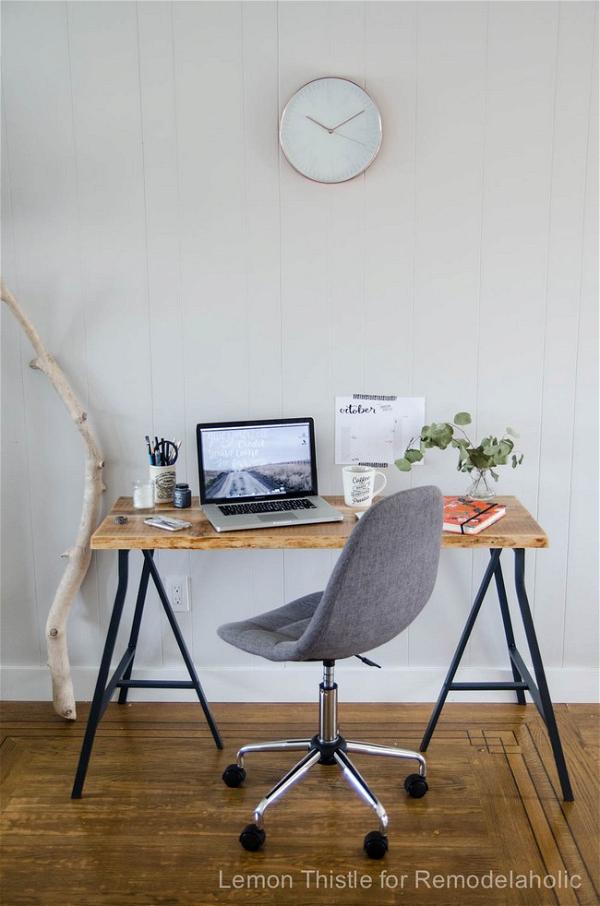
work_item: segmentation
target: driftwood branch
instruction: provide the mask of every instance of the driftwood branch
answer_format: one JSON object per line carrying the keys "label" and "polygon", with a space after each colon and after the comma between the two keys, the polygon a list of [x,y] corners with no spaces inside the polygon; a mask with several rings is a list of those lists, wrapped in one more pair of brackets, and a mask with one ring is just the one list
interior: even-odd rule
{"label": "driftwood branch", "polygon": [[86,574],[91,559],[90,538],[99,520],[101,497],[104,486],[102,478],[103,456],[97,440],[87,421],[87,415],[64,373],[54,357],[48,353],[37,331],[11,292],[2,281],[1,286],[1,299],[9,308],[23,329],[35,351],[37,357],[29,364],[33,368],[38,369],[46,375],[64,404],[85,445],[85,474],[83,502],[78,532],[73,546],[62,555],[68,562],[49,611],[46,626],[46,635],[48,662],[52,681],[54,709],[62,718],[76,720],[76,709],[68,654],[66,628],[69,611]]}

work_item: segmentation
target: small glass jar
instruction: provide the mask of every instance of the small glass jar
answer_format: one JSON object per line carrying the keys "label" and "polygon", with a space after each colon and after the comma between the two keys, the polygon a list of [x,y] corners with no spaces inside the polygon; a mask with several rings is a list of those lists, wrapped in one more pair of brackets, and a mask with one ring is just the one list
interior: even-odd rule
{"label": "small glass jar", "polygon": [[191,491],[187,483],[179,483],[175,485],[173,497],[173,503],[176,508],[187,508],[191,507]]}
{"label": "small glass jar", "polygon": [[151,509],[154,505],[154,485],[152,481],[148,479],[133,481],[133,507],[136,509]]}

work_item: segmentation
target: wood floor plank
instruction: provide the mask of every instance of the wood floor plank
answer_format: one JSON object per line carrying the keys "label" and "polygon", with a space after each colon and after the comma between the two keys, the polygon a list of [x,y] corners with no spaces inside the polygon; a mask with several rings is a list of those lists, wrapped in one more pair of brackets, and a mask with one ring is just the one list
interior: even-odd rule
{"label": "wood floor plank", "polygon": [[[355,763],[388,810],[390,850],[383,862],[368,861],[362,850],[363,835],[377,826],[370,810],[358,799],[335,767],[318,766],[266,814],[267,841],[263,852],[245,853],[236,839],[260,798],[296,759],[292,753],[248,756],[246,784],[235,791],[224,786],[219,776],[242,742],[314,733],[316,705],[215,705],[226,748],[219,753],[193,704],[137,703],[124,707],[110,705],[98,735],[82,800],[71,801],[70,791],[84,727],[82,705],[77,722],[63,723],[45,703],[15,703],[2,707],[7,732],[1,814],[3,903],[12,906],[197,906],[219,903],[345,906],[432,906],[541,906],[596,903],[599,878],[592,854],[600,842],[592,808],[599,789],[593,747],[586,744],[595,712],[558,709],[565,748],[575,784],[577,801],[567,807],[555,797],[556,785],[542,724],[533,706],[449,704],[427,754],[430,791],[422,800],[407,799],[402,782],[414,765],[390,759],[355,756]],[[417,748],[431,706],[350,704],[341,709],[342,730],[347,737]],[[582,874],[582,889],[482,885],[512,872],[516,875]],[[455,887],[469,877],[477,883],[472,887]],[[293,887],[280,886],[288,875]],[[345,886],[335,886],[337,874]]]}

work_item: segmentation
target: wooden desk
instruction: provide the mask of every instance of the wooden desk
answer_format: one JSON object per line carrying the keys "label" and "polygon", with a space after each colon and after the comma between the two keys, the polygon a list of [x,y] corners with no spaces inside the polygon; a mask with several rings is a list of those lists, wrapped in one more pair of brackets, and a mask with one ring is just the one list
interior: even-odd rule
{"label": "wooden desk", "polygon": [[[345,505],[342,497],[327,496],[326,500],[343,513],[344,522],[267,528],[234,532],[216,533],[200,508],[198,498],[194,498],[192,507],[185,510],[159,506],[152,510],[134,510],[131,497],[119,497],[112,509],[93,535],[91,542],[92,549],[101,550],[137,549],[142,550],[170,549],[200,550],[249,549],[342,549],[357,521],[353,509]],[[442,547],[482,547],[490,549],[505,548],[548,548],[548,537],[523,505],[514,496],[496,498],[507,507],[506,516],[497,523],[477,535],[443,534]],[[173,516],[192,522],[192,528],[173,533],[145,525],[143,520],[154,514]],[[122,526],[114,523],[115,516],[126,516],[129,521]]]}
{"label": "wooden desk", "polygon": [[[90,544],[93,550],[118,550],[118,586],[71,797],[81,797],[97,726],[114,692],[119,689],[119,703],[126,703],[128,688],[186,688],[195,690],[218,748],[222,748],[222,741],[153,558],[156,549],[200,550],[248,549],[342,549],[357,522],[353,510],[345,506],[341,497],[328,497],[328,501],[344,513],[344,522],[219,533],[215,532],[194,499],[192,508],[183,510],[162,506],[143,511],[133,510],[131,498],[120,497],[93,536]],[[488,548],[490,558],[438,699],[421,744],[421,752],[427,749],[449,691],[513,690],[519,704],[525,704],[525,690],[530,693],[547,727],[564,798],[571,802],[573,795],[525,587],[525,548],[548,548],[548,537],[523,505],[514,496],[496,498],[507,507],[506,517],[477,535],[442,534],[442,548]],[[513,676],[512,682],[454,682],[455,675],[492,579],[495,583]],[[135,680],[131,677],[148,584],[151,577],[190,676],[188,681]],[[127,650],[109,680],[109,672],[126,595],[128,576],[128,555],[131,550],[142,550],[144,561]],[[515,560],[514,580],[518,603],[535,675],[534,679],[516,646],[500,558],[504,548],[513,549]],[[166,532],[144,524],[144,519],[154,513],[177,516],[193,523],[190,529],[175,533]],[[128,518],[124,524],[114,523],[119,515]]]}

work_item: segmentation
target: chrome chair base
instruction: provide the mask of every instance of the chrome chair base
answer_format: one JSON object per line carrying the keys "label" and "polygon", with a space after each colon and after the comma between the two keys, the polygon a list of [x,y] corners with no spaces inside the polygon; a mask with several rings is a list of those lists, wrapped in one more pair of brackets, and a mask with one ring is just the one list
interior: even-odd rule
{"label": "chrome chair base", "polygon": [[241,747],[237,754],[236,763],[228,767],[222,777],[228,786],[240,786],[246,775],[244,760],[247,755],[263,752],[298,751],[306,753],[271,789],[259,802],[253,813],[254,824],[247,827],[239,838],[246,849],[258,849],[265,839],[264,824],[264,813],[270,806],[298,781],[302,779],[315,764],[338,765],[352,788],[376,813],[379,823],[379,833],[382,852],[374,856],[367,847],[367,838],[378,835],[372,831],[365,840],[365,850],[375,858],[380,858],[387,849],[387,837],[388,817],[385,809],[349,757],[350,753],[382,756],[405,760],[415,760],[418,764],[418,774],[412,774],[405,780],[405,790],[415,798],[419,798],[427,792],[426,773],[426,760],[420,752],[344,739],[339,733],[337,727],[337,687],[333,680],[333,662],[326,661],[323,682],[320,686],[319,731],[313,738],[287,739],[249,744]]}

